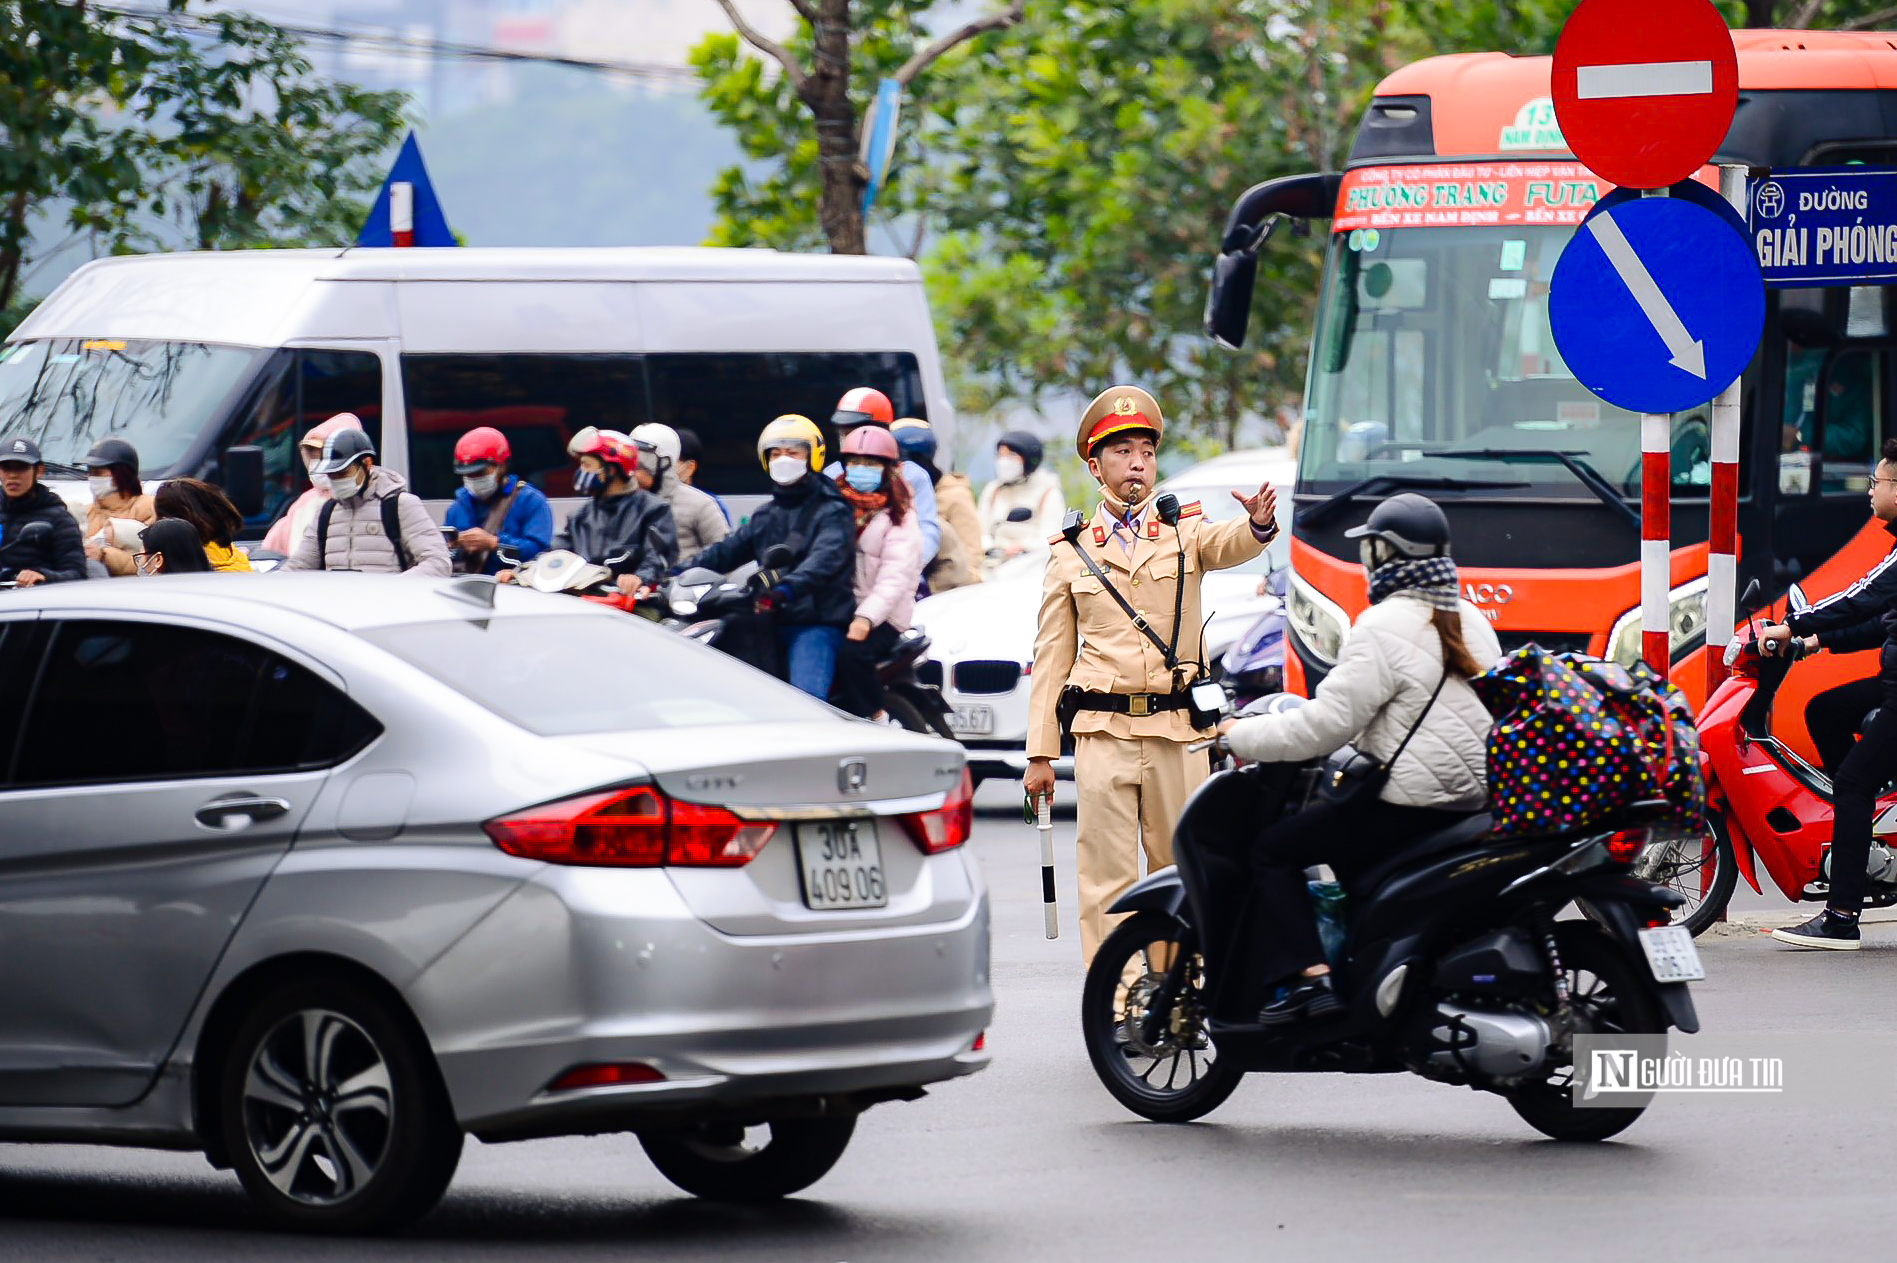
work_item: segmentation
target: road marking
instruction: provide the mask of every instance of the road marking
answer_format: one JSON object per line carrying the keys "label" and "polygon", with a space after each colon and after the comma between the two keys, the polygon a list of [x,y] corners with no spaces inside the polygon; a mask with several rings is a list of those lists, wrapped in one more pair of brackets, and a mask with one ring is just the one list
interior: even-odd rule
{"label": "road marking", "polygon": [[1615,99],[1641,97],[1705,95],[1713,92],[1711,60],[1614,64],[1577,67],[1577,98],[1583,100]]}
{"label": "road marking", "polygon": [[1648,270],[1609,213],[1600,213],[1585,222],[1612,266],[1665,344],[1672,364],[1703,380],[1706,376],[1703,342],[1693,339]]}

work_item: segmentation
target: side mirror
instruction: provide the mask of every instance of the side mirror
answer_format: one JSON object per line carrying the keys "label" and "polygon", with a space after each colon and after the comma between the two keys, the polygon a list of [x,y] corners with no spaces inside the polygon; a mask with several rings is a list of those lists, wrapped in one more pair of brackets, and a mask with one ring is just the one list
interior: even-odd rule
{"label": "side mirror", "polygon": [[264,453],[261,447],[253,445],[231,447],[223,455],[223,490],[243,517],[249,520],[262,514],[265,502],[264,479]]}
{"label": "side mirror", "polygon": [[1290,571],[1288,567],[1281,566],[1272,570],[1267,577],[1267,590],[1273,595],[1283,599],[1287,594]]}
{"label": "side mirror", "polygon": [[1795,614],[1808,610],[1812,604],[1800,585],[1793,583],[1788,590],[1788,609],[1790,613]]}
{"label": "side mirror", "polygon": [[[1226,349],[1237,350],[1242,347],[1247,333],[1257,268],[1257,254],[1249,249],[1239,253],[1221,253],[1216,260],[1204,312],[1204,323],[1207,336]],[[1270,233],[1274,220],[1267,224],[1260,237],[1260,244]]]}
{"label": "side mirror", "polygon": [[1031,521],[1033,517],[1033,511],[1024,505],[1011,510],[1007,516],[1006,521],[1010,523],[1021,523]]}
{"label": "side mirror", "polygon": [[1749,582],[1738,602],[1741,609],[1749,615],[1756,611],[1761,593],[1761,585],[1759,579],[1755,578]]}
{"label": "side mirror", "polygon": [[43,521],[33,521],[24,526],[17,534],[12,542],[17,543],[29,543],[43,540],[51,534],[53,529],[49,524]]}

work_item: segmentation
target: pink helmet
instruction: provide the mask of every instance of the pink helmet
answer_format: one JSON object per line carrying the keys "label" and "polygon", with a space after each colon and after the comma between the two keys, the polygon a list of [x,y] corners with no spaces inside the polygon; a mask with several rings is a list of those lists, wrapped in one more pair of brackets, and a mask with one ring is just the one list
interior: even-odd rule
{"label": "pink helmet", "polygon": [[842,441],[841,450],[844,456],[869,456],[892,462],[900,461],[900,452],[896,440],[889,430],[877,425],[863,425],[847,434]]}

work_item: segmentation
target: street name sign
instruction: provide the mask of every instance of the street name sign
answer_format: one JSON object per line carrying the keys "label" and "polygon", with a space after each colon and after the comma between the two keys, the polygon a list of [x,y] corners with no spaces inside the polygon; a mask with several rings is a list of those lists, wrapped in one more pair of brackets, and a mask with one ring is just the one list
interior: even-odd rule
{"label": "street name sign", "polygon": [[1897,168],[1862,166],[1781,169],[1751,183],[1749,193],[1749,232],[1766,284],[1777,287],[1839,286],[1897,282]]}
{"label": "street name sign", "polygon": [[1652,197],[1610,207],[1587,219],[1564,250],[1551,278],[1548,315],[1558,350],[1578,381],[1603,400],[1634,413],[1664,414],[1696,408],[1743,371],[1758,343],[1764,322],[1764,292],[1750,245],[1723,217],[1688,200]]}
{"label": "street name sign", "polygon": [[1714,153],[1728,131],[1737,99],[1737,57],[1727,25],[1709,0],[1582,0],[1564,25],[1553,56],[1552,93],[1560,129],[1574,155],[1592,171],[1616,184],[1643,189],[1668,187],[1692,176]]}

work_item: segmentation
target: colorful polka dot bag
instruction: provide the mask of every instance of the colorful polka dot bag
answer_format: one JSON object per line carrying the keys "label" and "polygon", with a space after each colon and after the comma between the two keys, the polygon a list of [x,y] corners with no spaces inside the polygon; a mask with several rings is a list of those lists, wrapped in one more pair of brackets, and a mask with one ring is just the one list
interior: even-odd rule
{"label": "colorful polka dot bag", "polygon": [[1496,720],[1488,741],[1487,768],[1495,835],[1502,836],[1571,832],[1596,826],[1635,802],[1663,799],[1672,805],[1671,818],[1689,828],[1702,823],[1705,793],[1699,766],[1697,731],[1683,695],[1643,663],[1631,668],[1572,653],[1554,655],[1532,644],[1509,655],[1471,683]]}

